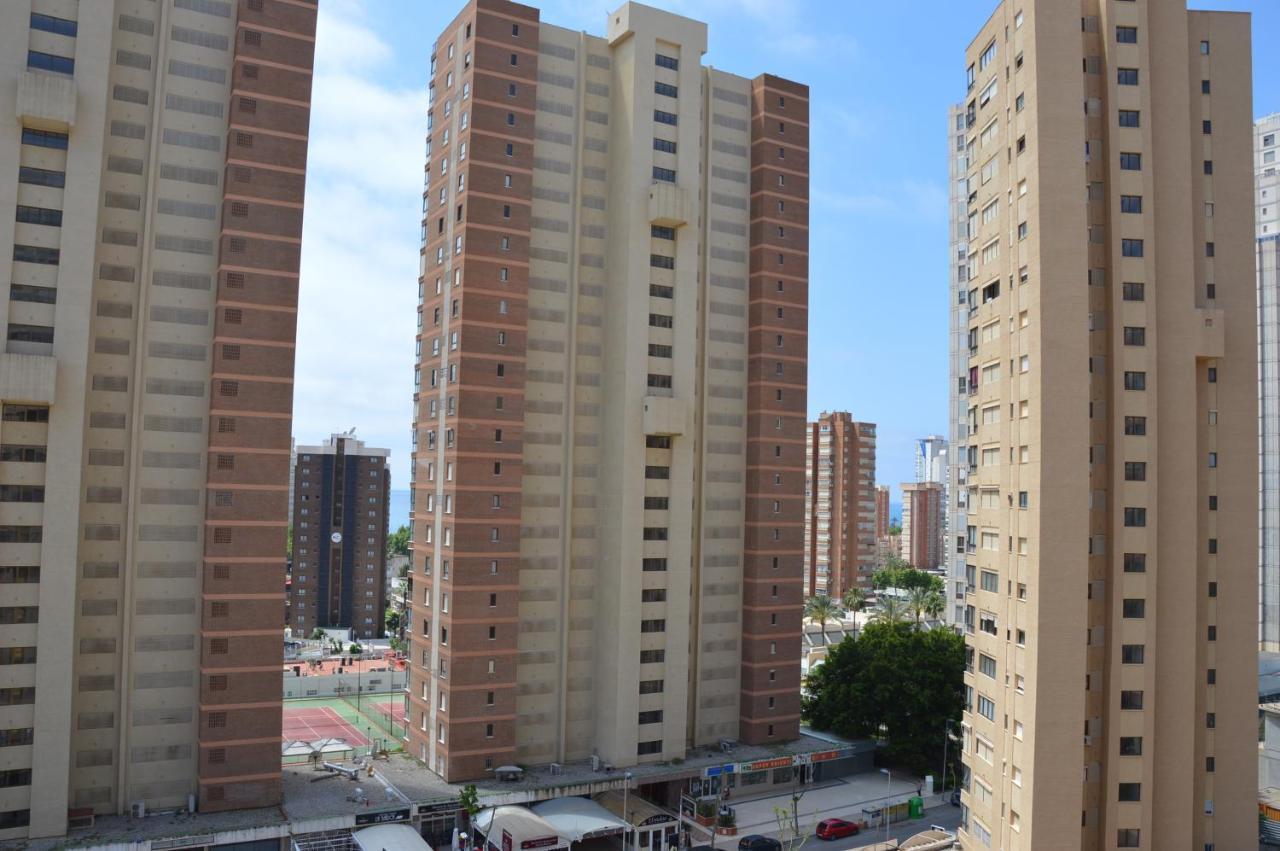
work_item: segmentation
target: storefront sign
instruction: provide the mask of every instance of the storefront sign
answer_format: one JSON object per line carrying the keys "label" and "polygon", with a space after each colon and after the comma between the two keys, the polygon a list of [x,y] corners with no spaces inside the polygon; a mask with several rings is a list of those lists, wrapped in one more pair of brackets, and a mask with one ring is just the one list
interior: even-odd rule
{"label": "storefront sign", "polygon": [[411,811],[407,808],[370,813],[359,813],[354,817],[356,826],[390,823],[409,820]]}
{"label": "storefront sign", "polygon": [[736,772],[737,766],[736,762],[719,766],[711,766],[703,770],[703,777],[715,777],[724,774],[732,774]]}
{"label": "storefront sign", "polygon": [[856,748],[845,748],[841,749],[812,753],[808,755],[810,763],[814,763],[850,757],[856,753]]}
{"label": "storefront sign", "polygon": [[740,766],[740,771],[744,773],[771,769],[776,768],[789,767],[793,765],[793,757],[788,756],[784,757],[760,760],[749,763],[745,763]]}
{"label": "storefront sign", "polygon": [[676,821],[675,817],[666,813],[658,813],[643,820],[638,826],[642,827],[672,822]]}
{"label": "storefront sign", "polygon": [[[531,849],[553,847],[559,845],[559,838],[555,836],[543,837],[525,840],[521,842],[521,849]],[[504,830],[504,842],[507,838]]]}
{"label": "storefront sign", "polygon": [[455,812],[461,809],[461,802],[457,800],[446,801],[427,804],[419,804],[416,811],[418,815],[429,815]]}

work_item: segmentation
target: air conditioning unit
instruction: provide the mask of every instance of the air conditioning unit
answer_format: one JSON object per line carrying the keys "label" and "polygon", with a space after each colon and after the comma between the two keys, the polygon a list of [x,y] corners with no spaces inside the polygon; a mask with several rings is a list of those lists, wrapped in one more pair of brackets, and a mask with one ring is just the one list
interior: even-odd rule
{"label": "air conditioning unit", "polygon": [[130,804],[130,816],[134,818],[144,818],[146,815],[146,806],[145,801],[138,801]]}
{"label": "air conditioning unit", "polygon": [[92,829],[94,825],[94,814],[91,807],[71,809],[68,812],[68,830],[83,830]]}
{"label": "air conditioning unit", "polygon": [[563,769],[561,764],[555,763],[551,763],[549,767],[550,773],[553,776],[559,776],[563,773]]}
{"label": "air conditioning unit", "polygon": [[600,769],[600,760],[597,754],[592,754],[590,759],[591,769],[594,772],[598,772]]}

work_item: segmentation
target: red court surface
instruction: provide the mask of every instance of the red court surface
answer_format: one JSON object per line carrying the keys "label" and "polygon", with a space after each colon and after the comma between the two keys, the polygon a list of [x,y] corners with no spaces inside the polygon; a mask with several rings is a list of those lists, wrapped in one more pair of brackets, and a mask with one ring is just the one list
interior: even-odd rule
{"label": "red court surface", "polygon": [[391,700],[378,701],[375,705],[380,712],[385,714],[389,714],[393,720],[402,724],[406,723],[406,711],[403,699],[396,698]]}
{"label": "red court surface", "polygon": [[284,707],[283,712],[283,741],[305,741],[310,742],[327,738],[339,738],[354,746],[369,745],[369,739],[357,728],[345,720],[333,709],[326,707],[312,707],[302,708]]}

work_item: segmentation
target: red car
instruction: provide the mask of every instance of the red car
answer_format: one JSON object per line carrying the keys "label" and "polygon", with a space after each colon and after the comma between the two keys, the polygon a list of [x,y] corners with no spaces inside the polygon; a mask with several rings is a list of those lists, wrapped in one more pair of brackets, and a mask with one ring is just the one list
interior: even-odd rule
{"label": "red car", "polygon": [[842,819],[834,818],[821,821],[817,826],[815,834],[821,840],[833,840],[855,835],[859,833],[859,828],[857,824]]}

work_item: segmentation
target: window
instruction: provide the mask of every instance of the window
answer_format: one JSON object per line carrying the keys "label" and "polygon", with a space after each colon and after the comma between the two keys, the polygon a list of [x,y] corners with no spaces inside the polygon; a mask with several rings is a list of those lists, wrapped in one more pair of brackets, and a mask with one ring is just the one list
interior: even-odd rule
{"label": "window", "polygon": [[1123,782],[1118,785],[1119,801],[1126,802],[1135,802],[1141,800],[1141,784],[1133,782]]}
{"label": "window", "polygon": [[1142,196],[1128,195],[1121,195],[1121,212],[1129,214],[1141,214],[1143,210],[1142,207]]}
{"label": "window", "polygon": [[664,691],[663,680],[645,680],[639,681],[639,686],[638,688],[639,694],[650,694],[661,693]]}
{"label": "window", "polygon": [[61,74],[72,75],[74,71],[74,59],[33,50],[29,50],[27,56],[27,68],[42,70]]}
{"label": "window", "polygon": [[1134,372],[1124,372],[1124,389],[1134,391],[1144,391],[1146,388],[1146,376],[1145,372]]}
{"label": "window", "polygon": [[1138,416],[1125,416],[1125,434],[1131,436],[1144,436],[1147,434],[1146,423],[1146,417]]}
{"label": "window", "polygon": [[1120,168],[1123,170],[1141,170],[1141,154],[1132,152],[1122,152],[1120,155]]}
{"label": "window", "polygon": [[1204,160],[1203,163],[1203,173],[1206,175],[1213,175],[1213,160]]}
{"label": "window", "polygon": [[1123,558],[1123,570],[1127,573],[1146,573],[1146,554],[1142,553],[1124,553]]}
{"label": "window", "polygon": [[673,113],[655,109],[654,112],[654,122],[673,126],[677,124],[677,116]]}
{"label": "window", "polygon": [[30,16],[30,29],[37,30],[72,37],[77,36],[77,25],[75,21],[32,12]]}
{"label": "window", "polygon": [[1139,258],[1144,256],[1144,241],[1140,239],[1122,239],[1122,256],[1134,258]]}
{"label": "window", "polygon": [[1210,42],[1206,40],[1200,41],[1200,51],[1201,55],[1210,55]]}
{"label": "window", "polygon": [[674,154],[677,152],[677,145],[675,142],[658,138],[654,138],[653,143],[654,150]]}
{"label": "window", "polygon": [[1116,39],[1118,43],[1125,43],[1136,44],[1138,40],[1136,27],[1122,26],[1116,26]]}
{"label": "window", "polygon": [[678,70],[679,66],[679,59],[661,54],[655,54],[655,64],[659,67],[668,68],[674,70]]}
{"label": "window", "polygon": [[1122,607],[1123,617],[1127,619],[1141,619],[1145,617],[1145,600],[1141,598],[1127,598],[1122,601]]}
{"label": "window", "polygon": [[1145,650],[1145,646],[1140,644],[1126,644],[1122,646],[1122,664],[1141,664],[1144,662]]}
{"label": "window", "polygon": [[651,254],[650,260],[650,264],[652,268],[674,269],[675,265],[675,258],[663,255],[655,254]]}
{"label": "window", "polygon": [[1143,752],[1143,739],[1139,736],[1120,737],[1119,748],[1120,756],[1141,756]]}
{"label": "window", "polygon": [[1141,710],[1143,707],[1143,691],[1139,690],[1125,690],[1121,692],[1121,710]]}
{"label": "window", "polygon": [[1124,526],[1137,528],[1146,526],[1146,509],[1138,507],[1126,507],[1124,510]]}
{"label": "window", "polygon": [[1136,110],[1119,110],[1119,126],[1124,127],[1130,127],[1135,128],[1140,126],[1140,112]]}
{"label": "window", "polygon": [[1118,85],[1131,85],[1135,86],[1139,84],[1139,71],[1135,68],[1117,68]]}
{"label": "window", "polygon": [[673,318],[667,315],[650,313],[649,316],[649,325],[653,327],[666,328],[673,328]]}
{"label": "window", "polygon": [[993,701],[985,696],[979,695],[977,703],[977,709],[978,713],[989,720],[994,720],[995,710],[995,705]]}
{"label": "window", "polygon": [[1123,336],[1124,344],[1128,346],[1145,346],[1145,327],[1137,326],[1126,326],[1123,330]]}
{"label": "window", "polygon": [[1206,95],[1211,94],[1211,84],[1210,80],[1204,79],[1202,81],[1202,94]]}
{"label": "window", "polygon": [[1127,282],[1122,284],[1123,299],[1126,301],[1133,301],[1140,302],[1145,300],[1145,287],[1144,283],[1138,282]]}
{"label": "window", "polygon": [[1125,462],[1124,469],[1126,481],[1146,481],[1146,462]]}
{"label": "window", "polygon": [[652,171],[652,176],[654,180],[674,183],[676,179],[676,170],[653,166]]}
{"label": "window", "polygon": [[979,71],[986,69],[995,58],[997,53],[997,45],[994,39],[984,50],[979,59]]}
{"label": "window", "polygon": [[1209,120],[1202,120],[1202,133],[1205,135],[1212,135],[1212,122]]}
{"label": "window", "polygon": [[655,94],[661,95],[674,98],[678,96],[678,90],[676,86],[665,83],[655,81]]}

